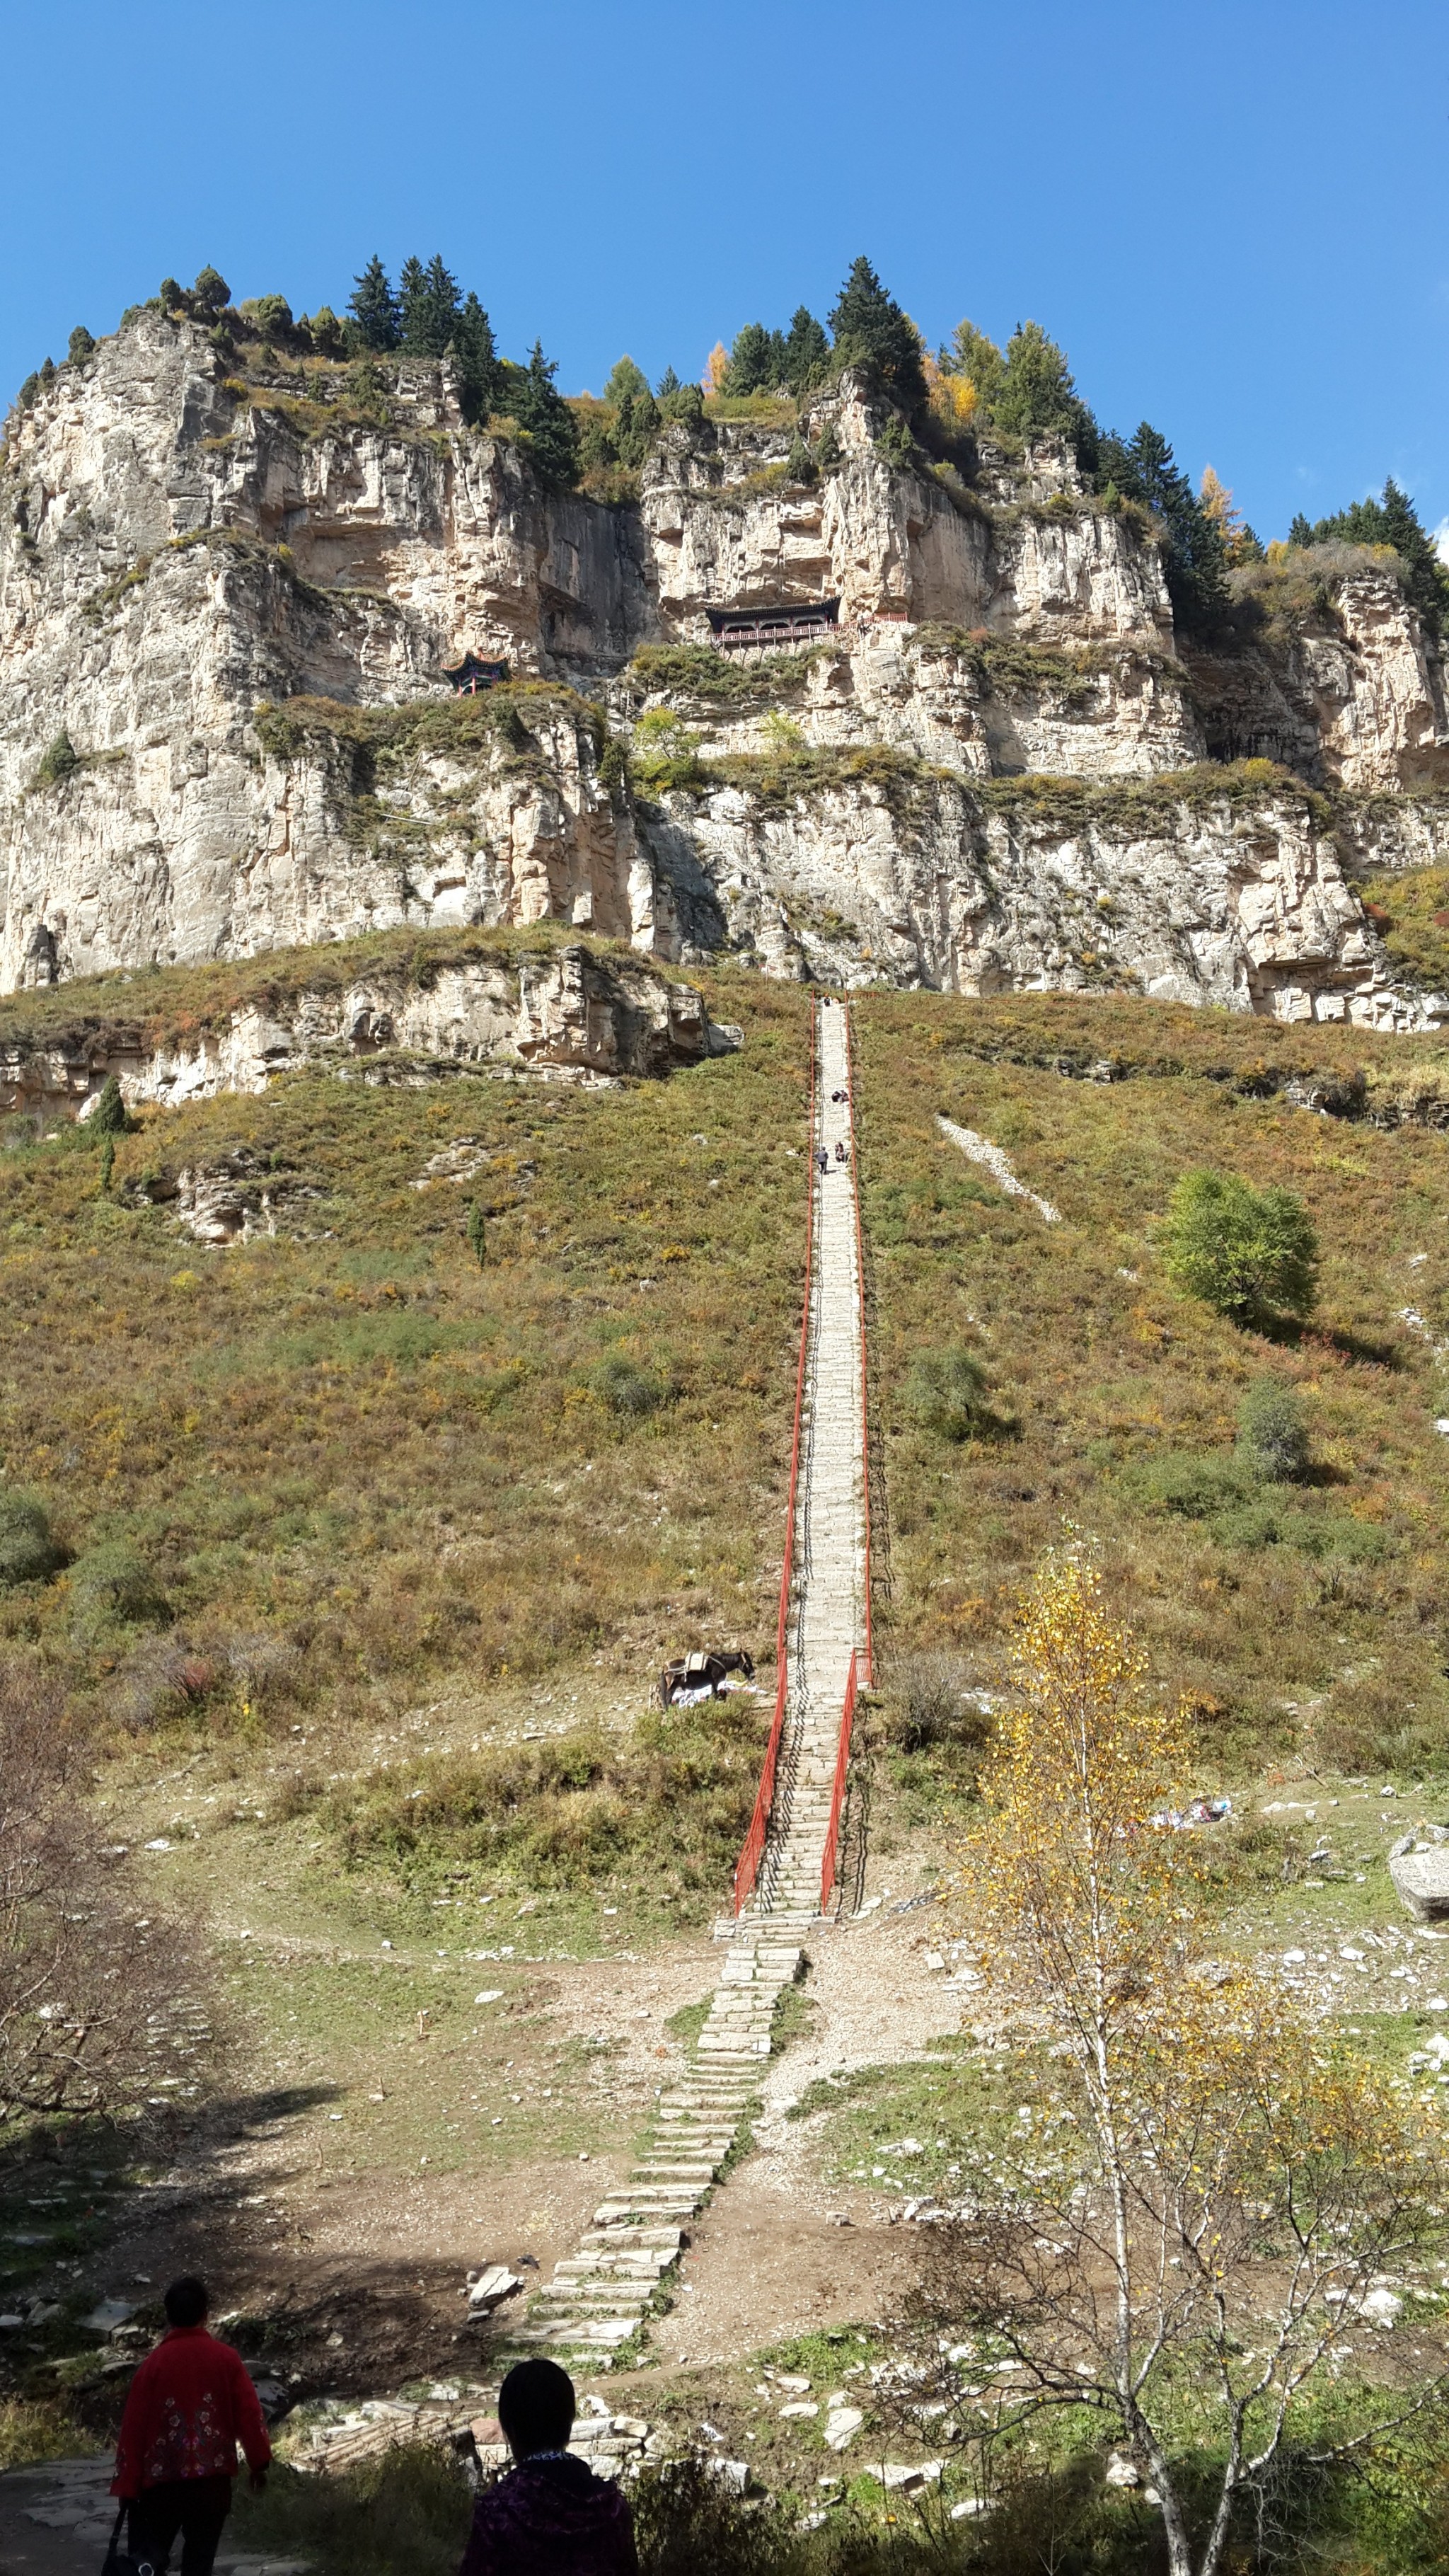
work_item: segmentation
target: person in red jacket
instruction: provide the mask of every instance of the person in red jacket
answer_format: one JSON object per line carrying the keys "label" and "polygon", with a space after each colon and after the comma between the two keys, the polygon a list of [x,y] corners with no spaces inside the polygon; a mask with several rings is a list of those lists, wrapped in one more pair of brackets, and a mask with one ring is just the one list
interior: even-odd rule
{"label": "person in red jacket", "polygon": [[128,2394],[117,2443],[117,2465],[110,2493],[129,2502],[130,2553],[163,2576],[178,2531],[183,2543],[180,2576],[210,2576],[232,2495],[241,2443],[254,2491],[261,2491],[271,2456],[270,2441],[253,2384],[237,2352],[211,2335],[206,2325],[210,2299],[202,2281],[188,2275],[171,2284],[163,2299],[169,2329],[138,2370]]}
{"label": "person in red jacket", "polygon": [[556,2363],[540,2357],[517,2364],[503,2380],[498,2402],[499,2421],[517,2463],[511,2472],[479,2495],[458,2576],[640,2576],[631,2511],[616,2482],[598,2478],[583,2459],[567,2451],[575,2417],[575,2392],[570,2378]]}

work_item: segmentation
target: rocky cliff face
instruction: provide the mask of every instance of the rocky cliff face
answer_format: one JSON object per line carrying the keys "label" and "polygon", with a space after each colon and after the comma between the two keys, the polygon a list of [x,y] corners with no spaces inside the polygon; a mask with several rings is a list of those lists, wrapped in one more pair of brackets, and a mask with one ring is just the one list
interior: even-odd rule
{"label": "rocky cliff face", "polygon": [[180,1102],[229,1092],[260,1093],[276,1076],[321,1063],[372,1081],[409,1082],[482,1069],[541,1073],[561,1079],[608,1084],[623,1076],[656,1077],[739,1046],[739,1030],[712,1022],[700,992],[641,961],[599,956],[580,944],[517,960],[485,955],[446,958],[420,976],[401,962],[372,966],[345,980],[302,980],[292,991],[243,1001],[183,1035],[126,1016],[122,995],[70,1022],[57,1003],[58,1025],[26,1035],[0,1036],[0,1111],[86,1116],[113,1074],[128,1104]]}
{"label": "rocky cliff face", "polygon": [[[225,358],[198,327],[145,309],[10,421],[0,478],[0,839],[5,869],[0,984],[7,988],[147,962],[244,955],[400,923],[564,921],[669,957],[731,946],[769,968],[988,988],[1100,978],[1253,1009],[1410,1021],[1439,1013],[1433,997],[1395,996],[1344,868],[1438,858],[1449,749],[1442,671],[1388,567],[1363,565],[1230,656],[1180,651],[1155,540],[1136,515],[1095,502],[1059,447],[983,457],[975,482],[889,452],[886,416],[856,377],[816,400],[801,429],[835,461],[792,480],[791,431],[749,419],[667,429],[626,505],[544,493],[518,440],[465,428],[448,365],[289,369],[255,347]],[[810,655],[725,667],[711,651],[708,608],[838,600],[839,625]],[[627,753],[671,723],[692,742],[684,769],[631,794]],[[510,661],[514,683],[477,701],[453,701],[442,667],[468,648]],[[1198,773],[1231,762],[1273,762],[1337,800],[1330,816],[1281,779],[1230,772],[1215,802]],[[1023,775],[1059,783],[1024,800],[1002,788]],[[1133,779],[1154,790],[1144,806],[1108,791]]]}

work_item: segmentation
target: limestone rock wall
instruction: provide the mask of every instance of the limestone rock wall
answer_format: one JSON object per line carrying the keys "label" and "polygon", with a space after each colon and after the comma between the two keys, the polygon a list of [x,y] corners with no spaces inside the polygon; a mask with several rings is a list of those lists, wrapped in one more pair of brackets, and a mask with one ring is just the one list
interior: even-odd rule
{"label": "limestone rock wall", "polygon": [[660,1075],[738,1046],[739,1031],[711,1021],[701,993],[648,967],[574,946],[516,960],[473,958],[442,965],[425,985],[399,971],[375,970],[338,987],[302,989],[287,999],[243,1004],[218,1025],[177,1040],[101,1012],[43,1041],[0,1040],[0,1109],[10,1113],[67,1110],[83,1117],[113,1073],[128,1103],[177,1103],[227,1092],[259,1093],[275,1076],[315,1063],[356,1066],[374,1079],[402,1080],[443,1067],[498,1065],[594,1080]]}
{"label": "limestone rock wall", "polygon": [[[275,729],[237,716],[217,744],[195,734],[85,755],[71,774],[23,789],[12,810],[0,976],[6,988],[53,982],[131,964],[242,956],[401,925],[558,921],[653,945],[653,882],[627,809],[617,812],[600,780],[593,733],[563,695],[517,699],[517,740],[422,743],[384,763],[320,723],[302,730],[294,748],[277,748]],[[193,583],[206,558],[185,557],[181,580]]]}
{"label": "limestone rock wall", "polygon": [[[1134,512],[1103,509],[1059,442],[980,456],[974,478],[889,453],[889,416],[857,375],[817,398],[800,427],[817,448],[828,429],[838,461],[801,480],[788,429],[752,420],[668,429],[647,459],[637,505],[546,494],[518,440],[465,427],[448,363],[395,365],[380,380],[223,356],[200,328],[144,310],[11,418],[0,473],[0,986],[35,984],[146,961],[250,954],[399,923],[565,921],[664,955],[734,943],[780,972],[834,959],[844,970],[960,984],[1114,974],[1255,1009],[1386,1011],[1381,960],[1343,871],[1440,857],[1449,745],[1442,666],[1386,566],[1353,571],[1294,623],[1226,656],[1180,650],[1156,543]],[[763,753],[782,710],[816,753],[884,746],[931,772],[909,814],[880,787],[787,804],[737,783],[651,813],[623,792],[617,756],[652,697],[628,675],[641,646],[707,643],[707,606],[839,599],[839,634],[790,686],[726,704],[655,689],[701,736],[706,757]],[[1340,796],[1334,835],[1268,782],[1251,823],[1240,799],[1162,798],[1141,833],[1040,799],[1033,819],[972,792],[1024,772],[1104,786],[1241,758],[1267,758]],[[468,739],[411,723],[451,703],[441,667],[468,646],[509,660],[517,677],[508,727]],[[383,742],[342,717],[392,708],[413,728]],[[799,907],[856,927],[810,947]]]}
{"label": "limestone rock wall", "polygon": [[1449,1019],[1449,999],[1398,993],[1378,941],[1345,877],[1338,849],[1307,799],[1268,794],[1253,802],[1160,786],[1145,798],[1084,798],[1077,813],[983,801],[966,783],[942,777],[897,792],[865,782],[795,799],[786,810],[761,813],[746,795],[724,788],[696,801],[675,796],[650,830],[666,909],[682,956],[707,953],[724,939],[767,972],[984,993],[1013,989],[1129,989],[1167,1000],[1386,1028],[1422,1028]]}
{"label": "limestone rock wall", "polygon": [[1362,793],[1449,786],[1449,728],[1443,666],[1391,572],[1360,571],[1335,583],[1331,599],[1287,638],[1272,638],[1238,656],[1189,655],[1210,753],[1223,758],[1270,757],[1316,782]]}

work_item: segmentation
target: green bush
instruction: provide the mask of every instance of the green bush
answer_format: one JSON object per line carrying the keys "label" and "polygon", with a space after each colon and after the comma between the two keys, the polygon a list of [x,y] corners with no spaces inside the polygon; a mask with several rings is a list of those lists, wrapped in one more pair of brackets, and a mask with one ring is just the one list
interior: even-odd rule
{"label": "green bush", "polygon": [[38,1498],[20,1491],[0,1492],[0,1590],[48,1577],[64,1562],[64,1553],[52,1536],[47,1511]]}
{"label": "green bush", "polygon": [[958,1444],[984,1428],[989,1420],[986,1373],[980,1361],[969,1350],[958,1347],[921,1355],[913,1362],[905,1381],[905,1403],[910,1416],[937,1436]]}
{"label": "green bush", "polygon": [[635,2530],[641,2568],[650,2576],[738,2576],[780,2576],[798,2557],[787,2513],[774,2500],[742,2502],[722,2482],[712,2461],[687,2458],[644,2469],[633,2495]]}
{"label": "green bush", "polygon": [[97,342],[86,326],[78,325],[70,332],[67,353],[68,362],[81,365],[94,352]]}
{"label": "green bush", "polygon": [[1268,1483],[1296,1482],[1302,1478],[1308,1466],[1308,1437],[1301,1401],[1293,1390],[1270,1380],[1260,1380],[1247,1391],[1238,1413],[1237,1456],[1253,1475]]}
{"label": "green bush", "polygon": [[704,786],[705,774],[699,759],[700,736],[689,728],[669,709],[646,710],[635,727],[632,758],[633,772],[641,788],[651,796],[672,789]]}
{"label": "green bush", "polygon": [[916,443],[906,423],[898,417],[888,421],[874,443],[876,452],[887,462],[900,467],[908,467],[915,461]]}
{"label": "green bush", "polygon": [[67,731],[62,730],[50,744],[37,767],[32,783],[33,788],[41,789],[62,783],[79,768],[80,760]]}
{"label": "green bush", "polygon": [[1203,1521],[1253,1501],[1252,1478],[1243,1468],[1224,1458],[1187,1453],[1162,1456],[1130,1471],[1124,1481],[1142,1507],[1154,1514]]}
{"label": "green bush", "polygon": [[893,1660],[886,1685],[890,1739],[905,1753],[923,1752],[949,1744],[979,1743],[984,1736],[986,1721],[976,1706],[966,1702],[966,1668],[960,1658],[946,1651],[919,1651]]}
{"label": "green bush", "polygon": [[117,1076],[113,1072],[106,1079],[89,1122],[93,1133],[99,1137],[110,1138],[129,1132],[131,1124],[121,1092]]}
{"label": "green bush", "polygon": [[666,394],[661,394],[659,407],[664,421],[674,423],[697,423],[704,419],[704,398],[701,386],[693,382],[675,386]]}
{"label": "green bush", "polygon": [[192,289],[192,300],[203,314],[214,316],[225,310],[230,300],[230,289],[226,280],[214,266],[208,264],[199,272]]}
{"label": "green bush", "polygon": [[106,1541],[85,1552],[76,1560],[71,1573],[71,1618],[78,1642],[91,1642],[116,1627],[165,1625],[171,1614],[142,1555],[126,1541]]}
{"label": "green bush", "polygon": [[593,1371],[591,1381],[594,1391],[612,1412],[621,1417],[639,1419],[652,1413],[671,1400],[673,1391],[667,1379],[655,1371],[641,1368],[624,1353],[612,1353]]}
{"label": "green bush", "polygon": [[293,331],[293,316],[287,297],[275,293],[244,301],[239,309],[246,322],[264,339],[288,339]]}
{"label": "green bush", "polygon": [[1176,1284],[1240,1324],[1264,1321],[1275,1309],[1300,1316],[1310,1313],[1316,1300],[1317,1239],[1307,1212],[1295,1194],[1278,1186],[1259,1191],[1236,1176],[1203,1170],[1184,1175],[1172,1194],[1164,1240],[1165,1267]]}

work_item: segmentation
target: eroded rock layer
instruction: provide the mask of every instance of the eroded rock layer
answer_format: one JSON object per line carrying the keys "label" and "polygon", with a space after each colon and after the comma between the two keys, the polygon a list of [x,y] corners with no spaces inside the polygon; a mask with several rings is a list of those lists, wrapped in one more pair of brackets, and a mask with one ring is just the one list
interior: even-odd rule
{"label": "eroded rock layer", "polygon": [[[1351,880],[1371,867],[1435,863],[1445,850],[1449,747],[1442,668],[1390,564],[1355,560],[1231,651],[1180,647],[1155,536],[1141,515],[1085,493],[1071,456],[1048,442],[1010,458],[983,450],[974,479],[898,452],[887,415],[855,375],[815,400],[799,429],[828,463],[801,468],[799,434],[763,418],[674,425],[657,440],[627,503],[545,492],[519,439],[465,427],[448,363],[288,369],[264,350],[225,357],[198,326],[145,308],[7,425],[0,518],[0,846],[5,864],[0,987],[42,984],[119,967],[248,955],[399,925],[559,922],[671,958],[731,949],[770,970],[987,989],[1104,982],[1247,1009],[1409,1026],[1441,1017],[1440,997],[1396,990]],[[709,612],[829,602],[834,622],[799,650],[728,658],[716,648]],[[443,674],[468,650],[510,664],[507,686],[460,701]]]}

